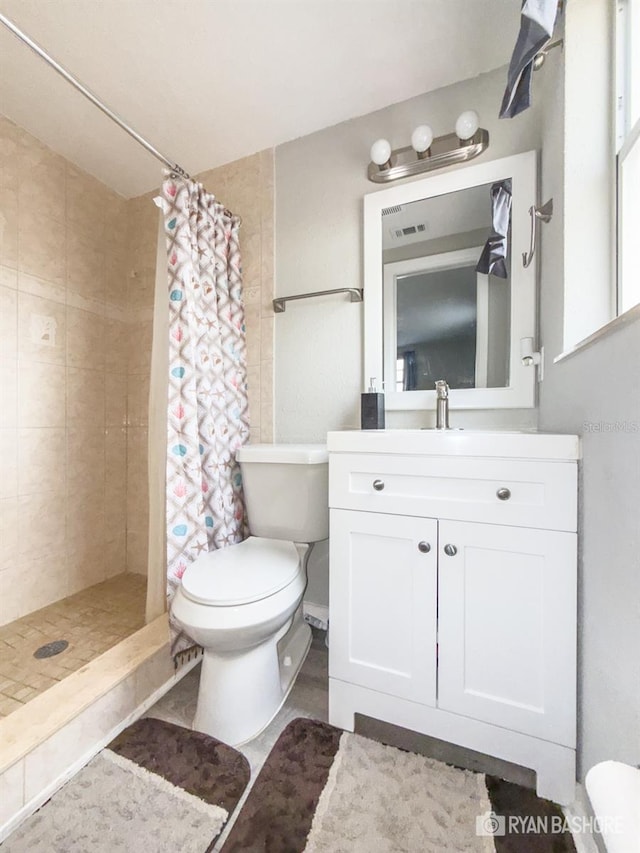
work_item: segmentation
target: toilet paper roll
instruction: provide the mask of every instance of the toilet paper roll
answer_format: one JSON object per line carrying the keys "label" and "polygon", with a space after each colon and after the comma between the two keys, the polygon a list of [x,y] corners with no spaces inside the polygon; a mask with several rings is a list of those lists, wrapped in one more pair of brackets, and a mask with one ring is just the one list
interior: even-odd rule
{"label": "toilet paper roll", "polygon": [[640,849],[640,769],[615,761],[606,761],[593,766],[586,775],[585,784],[608,853],[637,853]]}

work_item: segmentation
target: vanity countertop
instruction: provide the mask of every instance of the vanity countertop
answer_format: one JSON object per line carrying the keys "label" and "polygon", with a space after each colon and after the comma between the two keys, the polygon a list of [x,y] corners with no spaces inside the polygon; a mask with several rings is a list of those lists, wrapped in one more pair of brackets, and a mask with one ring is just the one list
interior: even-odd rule
{"label": "vanity countertop", "polygon": [[330,452],[357,452],[383,454],[488,457],[504,459],[521,459],[555,461],[575,461],[581,457],[580,440],[577,435],[544,433],[540,432],[450,429],[446,431],[430,429],[387,429],[383,430],[364,430],[332,431],[327,434],[327,447]]}

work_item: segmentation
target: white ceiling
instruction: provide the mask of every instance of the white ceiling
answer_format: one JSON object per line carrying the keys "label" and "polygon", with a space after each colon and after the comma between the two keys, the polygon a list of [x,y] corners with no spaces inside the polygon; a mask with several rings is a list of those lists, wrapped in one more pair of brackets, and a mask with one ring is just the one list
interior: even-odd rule
{"label": "white ceiling", "polygon": [[[518,28],[520,0],[81,0],[0,0],[1,10],[157,148],[193,174],[500,66],[508,61]],[[125,196],[136,196],[157,186],[160,165],[0,25],[0,111],[53,148]]]}

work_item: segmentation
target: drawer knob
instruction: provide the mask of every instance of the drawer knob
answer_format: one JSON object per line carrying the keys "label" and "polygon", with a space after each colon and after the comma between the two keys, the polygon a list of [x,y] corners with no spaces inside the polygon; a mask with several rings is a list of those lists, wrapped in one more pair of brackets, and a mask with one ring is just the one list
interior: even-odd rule
{"label": "drawer knob", "polygon": [[447,556],[455,556],[457,553],[457,547],[454,545],[450,544],[446,544],[444,547],[444,551]]}
{"label": "drawer knob", "polygon": [[426,553],[430,552],[431,548],[430,544],[429,543],[425,541],[421,541],[418,545],[418,550],[422,553]]}
{"label": "drawer knob", "polygon": [[506,501],[510,499],[511,495],[511,490],[505,487],[502,487],[497,490],[496,494],[498,499],[502,501]]}
{"label": "drawer knob", "polygon": [[382,491],[384,488],[384,481],[380,480],[381,479],[377,479],[373,481],[373,486],[374,490],[378,491]]}

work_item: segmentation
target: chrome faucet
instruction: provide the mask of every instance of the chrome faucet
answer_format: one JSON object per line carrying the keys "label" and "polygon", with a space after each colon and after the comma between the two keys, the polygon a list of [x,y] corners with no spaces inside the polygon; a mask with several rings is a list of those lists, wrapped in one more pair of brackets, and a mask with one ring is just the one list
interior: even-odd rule
{"label": "chrome faucet", "polygon": [[449,422],[449,386],[445,380],[439,380],[435,382],[436,396],[436,430],[445,430],[450,429]]}

